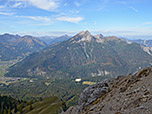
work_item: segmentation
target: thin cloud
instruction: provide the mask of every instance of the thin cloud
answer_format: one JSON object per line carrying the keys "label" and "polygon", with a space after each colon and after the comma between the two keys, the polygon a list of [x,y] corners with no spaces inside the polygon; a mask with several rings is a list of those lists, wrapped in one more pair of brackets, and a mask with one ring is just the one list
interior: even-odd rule
{"label": "thin cloud", "polygon": [[29,32],[15,32],[11,34],[18,34],[22,36],[29,34],[30,35],[38,37],[45,36],[61,36],[66,34],[70,36],[72,36],[76,34],[76,32],[72,31],[33,31]]}
{"label": "thin cloud", "polygon": [[52,20],[48,17],[36,16],[37,17],[33,16],[17,16],[15,17],[27,18],[38,21],[42,21],[49,22]]}
{"label": "thin cloud", "polygon": [[15,14],[16,13],[12,13],[0,12],[0,16],[1,15],[11,16]]}
{"label": "thin cloud", "polygon": [[0,8],[1,10],[1,8],[5,8],[6,6],[5,5],[1,5]]}
{"label": "thin cloud", "polygon": [[41,9],[51,11],[56,9],[57,7],[58,9],[58,3],[54,0],[28,0],[32,5]]}
{"label": "thin cloud", "polygon": [[70,17],[57,17],[59,18],[55,18],[60,21],[64,21],[72,23],[77,23],[83,20],[85,18],[79,17],[74,17],[76,18]]}
{"label": "thin cloud", "polygon": [[104,9],[106,6],[107,8],[107,6],[110,1],[111,0],[104,0],[101,5],[99,9],[98,10],[100,11]]}
{"label": "thin cloud", "polygon": [[143,36],[141,35],[149,36],[147,35],[152,36],[152,30],[151,32],[152,28],[150,27],[142,27],[140,28],[127,28],[123,29],[125,28],[120,29],[116,29],[112,30],[114,29],[108,30],[110,29],[107,30],[103,29],[105,30],[95,31],[92,32],[96,33],[102,33],[106,35],[110,35],[125,36],[138,36],[136,35]]}
{"label": "thin cloud", "polygon": [[19,2],[20,3],[16,3],[12,5],[12,8],[20,8],[24,7],[24,4]]}
{"label": "thin cloud", "polygon": [[15,3],[12,7],[16,8],[21,6],[21,5],[25,6],[30,5],[38,8],[41,9],[49,11],[53,11],[59,7],[59,0],[11,0],[18,3]]}
{"label": "thin cloud", "polygon": [[74,3],[78,8],[80,5],[80,3],[76,1]]}
{"label": "thin cloud", "polygon": [[152,22],[145,22],[144,25],[151,25],[152,23]]}
{"label": "thin cloud", "polygon": [[128,5],[126,6],[136,12],[138,12],[140,11],[135,8],[136,7],[129,6]]}
{"label": "thin cloud", "polygon": [[96,25],[97,24],[95,20],[93,23],[93,25]]}
{"label": "thin cloud", "polygon": [[64,3],[65,8],[66,6],[70,6],[69,5],[68,3]]}
{"label": "thin cloud", "polygon": [[139,12],[139,10],[134,7],[127,4],[127,3],[123,1],[119,2],[124,5],[135,12]]}
{"label": "thin cloud", "polygon": [[76,14],[81,12],[77,10],[71,10],[68,12]]}

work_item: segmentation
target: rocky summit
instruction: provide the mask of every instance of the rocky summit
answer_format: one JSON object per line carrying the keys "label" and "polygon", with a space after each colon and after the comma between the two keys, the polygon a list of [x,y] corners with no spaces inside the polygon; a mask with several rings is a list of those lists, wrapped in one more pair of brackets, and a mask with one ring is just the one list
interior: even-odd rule
{"label": "rocky summit", "polygon": [[88,87],[82,92],[79,99],[78,106],[74,106],[69,108],[64,114],[152,114],[152,82],[151,84],[152,78],[152,67],[150,67],[134,73],[127,76],[120,76],[115,79],[111,79],[107,80],[104,81]]}

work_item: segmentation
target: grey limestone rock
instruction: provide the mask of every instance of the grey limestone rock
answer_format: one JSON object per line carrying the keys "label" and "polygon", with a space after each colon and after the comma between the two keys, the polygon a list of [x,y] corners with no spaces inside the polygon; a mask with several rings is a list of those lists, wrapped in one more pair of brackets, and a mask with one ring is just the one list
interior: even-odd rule
{"label": "grey limestone rock", "polygon": [[111,86],[113,83],[115,79],[107,79],[103,81],[96,84],[90,86],[85,89],[84,90],[81,94],[78,102],[79,108],[79,110],[83,110],[82,109],[90,104],[96,100],[104,95],[110,90]]}

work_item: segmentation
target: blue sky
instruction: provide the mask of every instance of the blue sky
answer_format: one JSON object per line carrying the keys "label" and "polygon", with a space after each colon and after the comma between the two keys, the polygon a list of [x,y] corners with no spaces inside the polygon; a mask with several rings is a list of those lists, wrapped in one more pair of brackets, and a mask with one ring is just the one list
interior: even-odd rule
{"label": "blue sky", "polygon": [[83,30],[90,30],[93,34],[98,33],[102,33],[105,35],[114,35],[128,37],[133,37],[137,36],[145,38],[150,38],[152,35],[152,0],[0,0],[0,33],[10,33],[29,34],[37,36],[42,35],[40,36],[51,35],[58,35],[67,34],[71,35]]}

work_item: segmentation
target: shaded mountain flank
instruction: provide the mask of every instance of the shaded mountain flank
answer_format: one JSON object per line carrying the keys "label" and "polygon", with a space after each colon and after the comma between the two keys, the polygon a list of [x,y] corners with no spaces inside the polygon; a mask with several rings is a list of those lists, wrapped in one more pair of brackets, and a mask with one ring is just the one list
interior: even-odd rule
{"label": "shaded mountain flank", "polygon": [[83,90],[81,94],[78,102],[78,106],[74,106],[69,108],[64,114],[152,114],[152,82],[151,84],[152,76],[152,67],[150,67],[134,73],[127,76],[120,76],[116,78],[105,80],[94,85],[90,86]]}
{"label": "shaded mountain flank", "polygon": [[152,40],[140,40],[142,39],[136,40],[128,40],[124,38],[120,38],[125,41],[129,44],[133,43],[137,43],[141,45],[142,49],[150,55],[152,55]]}
{"label": "shaded mountain flank", "polygon": [[57,44],[51,45],[46,48],[40,52],[34,53],[27,57],[22,61],[16,64],[10,68],[8,74],[7,72],[6,76],[23,77],[39,76],[44,77],[73,78],[78,77],[89,77],[104,76],[108,76],[113,77],[119,75],[125,75],[129,72],[133,72],[141,68],[149,67],[152,62],[152,56],[145,51],[143,49],[140,44],[134,43],[128,43],[114,36],[106,37],[100,34],[95,36],[91,35],[89,31],[82,31],[70,39],[66,41]]}
{"label": "shaded mountain flank", "polygon": [[46,44],[43,42],[34,37],[30,36],[27,35],[22,37],[18,35],[2,34],[4,35],[0,35],[0,58],[2,61],[6,61],[19,58],[25,57],[30,54],[34,52],[38,51],[44,48],[45,46],[46,48]]}
{"label": "shaded mountain flank", "polygon": [[63,101],[59,99],[59,98],[55,96],[51,96],[46,98],[42,98],[35,100],[26,101],[15,99],[9,96],[6,96],[0,95],[0,114],[59,114],[65,110],[66,108],[66,107]]}
{"label": "shaded mountain flank", "polygon": [[[53,96],[51,97],[45,98],[41,101],[36,102],[31,105],[27,106],[24,108],[23,109],[22,114],[58,114],[62,113],[65,107],[64,102],[59,99],[58,98],[58,97]],[[20,114],[20,112],[16,113],[19,114]]]}

